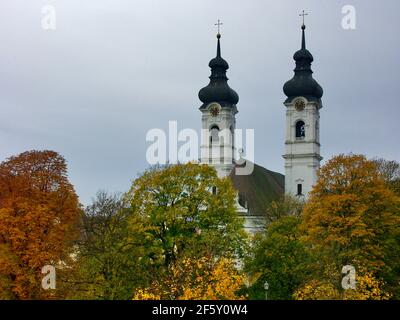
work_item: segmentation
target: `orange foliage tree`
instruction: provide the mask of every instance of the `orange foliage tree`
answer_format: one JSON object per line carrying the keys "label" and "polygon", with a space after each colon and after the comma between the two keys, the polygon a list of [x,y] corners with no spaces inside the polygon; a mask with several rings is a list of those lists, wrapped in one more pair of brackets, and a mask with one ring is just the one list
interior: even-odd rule
{"label": "orange foliage tree", "polygon": [[[41,271],[45,265],[62,266],[67,269],[72,251],[72,240],[78,235],[75,231],[79,221],[80,210],[77,196],[67,177],[67,168],[65,159],[57,153],[52,151],[30,151],[11,158],[0,164],[0,299],[41,299],[59,297],[56,293],[43,290],[41,286],[43,275]],[[57,273],[57,287],[60,283]]]}
{"label": "orange foliage tree", "polygon": [[[398,277],[400,248],[399,235],[400,224],[399,209],[400,199],[390,190],[382,178],[374,161],[367,160],[363,155],[339,155],[327,162],[320,170],[318,180],[302,213],[302,223],[300,228],[304,234],[303,241],[317,257],[318,264],[314,267],[321,269],[320,273],[315,275],[314,280],[327,281],[340,291],[341,273],[342,267],[348,264],[353,265],[357,270],[361,267],[365,269],[367,275],[373,274],[378,282],[382,279],[387,283],[386,289],[393,292],[398,290]],[[328,290],[330,286],[321,286],[321,291]]]}

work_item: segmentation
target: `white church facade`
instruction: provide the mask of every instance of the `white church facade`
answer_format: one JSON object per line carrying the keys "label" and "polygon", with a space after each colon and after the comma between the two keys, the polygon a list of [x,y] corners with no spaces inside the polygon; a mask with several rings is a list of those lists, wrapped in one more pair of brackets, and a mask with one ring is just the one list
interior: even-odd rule
{"label": "white church facade", "polygon": [[246,164],[247,160],[237,159],[238,150],[235,149],[235,140],[236,118],[238,111],[239,96],[228,84],[228,79],[226,75],[229,65],[221,56],[221,34],[217,33],[217,56],[210,61],[209,66],[211,70],[210,83],[199,91],[199,98],[202,103],[200,107],[202,128],[202,142],[200,148],[200,162],[214,166],[220,177],[230,177],[234,186],[238,193],[237,206],[239,213],[245,216],[246,224],[245,228],[252,232],[264,226],[266,209],[269,203],[280,198],[285,194],[306,198],[315,183],[322,158],[320,154],[320,111],[322,104],[323,89],[312,77],[311,65],[314,56],[306,49],[305,32],[305,26],[303,22],[301,48],[293,55],[296,65],[293,78],[285,83],[283,90],[287,98],[284,104],[286,111],[285,155],[283,155],[285,168],[285,175],[268,170],[256,164],[250,163],[254,167],[250,175],[237,175],[235,169]]}

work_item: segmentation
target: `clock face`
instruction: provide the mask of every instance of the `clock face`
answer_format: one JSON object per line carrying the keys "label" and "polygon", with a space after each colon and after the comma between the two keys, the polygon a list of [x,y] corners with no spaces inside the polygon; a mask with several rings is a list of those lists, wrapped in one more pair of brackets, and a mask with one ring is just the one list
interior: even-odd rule
{"label": "clock face", "polygon": [[305,103],[304,101],[299,99],[299,101],[298,99],[295,103],[295,107],[297,111],[303,111],[305,107]]}
{"label": "clock face", "polygon": [[210,112],[213,117],[215,117],[219,115],[220,111],[220,109],[218,105],[215,104],[210,107]]}

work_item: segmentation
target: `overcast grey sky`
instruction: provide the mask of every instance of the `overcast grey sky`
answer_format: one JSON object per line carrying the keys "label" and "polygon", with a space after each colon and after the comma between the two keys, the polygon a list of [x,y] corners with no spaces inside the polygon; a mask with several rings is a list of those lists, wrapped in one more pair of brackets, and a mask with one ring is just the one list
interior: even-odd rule
{"label": "overcast grey sky", "polygon": [[[60,152],[68,161],[70,178],[83,203],[87,204],[99,189],[126,191],[137,174],[147,167],[145,155],[148,144],[145,140],[148,129],[167,128],[169,120],[177,120],[179,129],[190,128],[200,129],[200,102],[197,97],[198,91],[208,83],[208,62],[216,54],[215,24],[218,18],[222,20],[222,56],[231,64],[228,73],[230,86],[238,92],[240,99],[238,106],[237,128],[255,128],[255,161],[273,171],[284,172],[284,136],[285,114],[283,84],[293,76],[293,53],[300,48],[300,13],[303,9],[310,13],[307,19],[307,46],[314,56],[314,76],[324,89],[321,129],[322,154],[326,160],[338,153],[362,153],[368,156],[400,160],[399,133],[400,110],[398,81],[400,49],[399,40],[400,2],[396,0],[373,1],[295,0],[264,1],[260,0],[195,0],[0,0],[0,160],[30,149],[50,149]],[[46,31],[41,28],[42,8],[49,3],[56,8],[57,27],[56,31]],[[357,15],[357,30],[344,30],[341,25],[343,5],[354,5]]]}

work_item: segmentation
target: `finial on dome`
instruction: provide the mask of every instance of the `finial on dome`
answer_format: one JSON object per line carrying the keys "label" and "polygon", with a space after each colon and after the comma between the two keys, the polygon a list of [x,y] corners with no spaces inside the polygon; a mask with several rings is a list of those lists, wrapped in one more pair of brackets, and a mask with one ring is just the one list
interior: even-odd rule
{"label": "finial on dome", "polygon": [[221,58],[219,57],[221,57],[221,52],[220,39],[221,35],[219,34],[217,34],[217,40],[218,38],[217,43],[217,57]]}
{"label": "finial on dome", "polygon": [[220,40],[221,36],[220,31],[220,26],[224,24],[218,19],[217,23],[215,25],[217,26],[218,30],[217,37],[218,41],[217,46],[217,57],[221,57]]}
{"label": "finial on dome", "polygon": [[301,49],[304,50],[306,49],[305,34],[305,28],[306,30],[305,21],[305,16],[309,15],[307,14],[309,13],[305,13],[304,9],[302,12],[303,13],[298,16],[302,16],[303,20],[302,27],[301,25],[302,33],[302,44]]}

